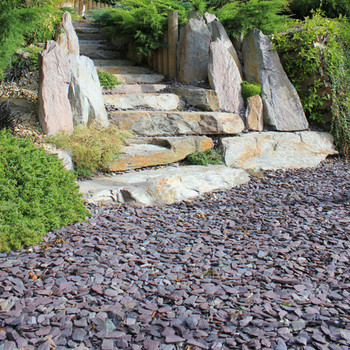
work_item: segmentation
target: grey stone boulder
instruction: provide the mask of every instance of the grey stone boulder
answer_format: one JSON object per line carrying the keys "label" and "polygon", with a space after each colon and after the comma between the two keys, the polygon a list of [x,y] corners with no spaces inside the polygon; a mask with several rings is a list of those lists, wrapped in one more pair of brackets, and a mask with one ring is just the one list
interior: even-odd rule
{"label": "grey stone boulder", "polygon": [[63,13],[61,22],[58,26],[58,29],[55,36],[55,40],[62,48],[66,54],[70,54],[79,55],[79,42],[78,37],[75,31],[72,22],[71,14],[67,11]]}
{"label": "grey stone boulder", "polygon": [[208,63],[210,39],[210,34],[205,22],[203,19],[191,18],[185,26],[181,35],[179,50],[179,65],[178,80],[184,83],[195,83],[207,80],[208,74]]}
{"label": "grey stone boulder", "polygon": [[215,41],[216,39],[220,39],[227,50],[231,55],[235,62],[242,78],[243,78],[243,72],[241,63],[238,56],[237,52],[230,39],[224,27],[216,16],[212,14],[206,13],[204,15],[211,37],[211,41]]}
{"label": "grey stone boulder", "polygon": [[254,95],[256,96],[252,96],[247,99],[247,107],[245,116],[246,118],[246,125],[248,130],[253,131],[263,131],[263,103],[261,98],[260,95]]}
{"label": "grey stone boulder", "polygon": [[170,91],[178,95],[185,99],[186,103],[191,106],[198,108],[204,111],[219,111],[220,109],[219,102],[217,94],[214,90],[201,88],[194,86],[184,86],[180,87],[171,88]]}
{"label": "grey stone boulder", "polygon": [[308,125],[302,105],[296,90],[288,78],[282,66],[277,52],[273,48],[271,40],[259,30],[254,29],[251,34],[244,39],[242,49],[244,65],[244,71],[247,81],[252,82],[258,82],[261,86],[262,90],[261,94],[264,105],[264,119],[266,123],[276,130],[281,131],[289,131],[306,130]]}
{"label": "grey stone boulder", "polygon": [[86,125],[93,123],[105,126],[109,125],[108,119],[103,100],[102,93],[96,69],[93,62],[90,58],[84,56],[68,55],[71,73],[72,76],[69,88],[69,101],[70,99],[72,109],[74,126],[81,125]]}
{"label": "grey stone boulder", "polygon": [[331,134],[322,132],[303,131],[294,133],[290,132],[281,133],[277,132],[250,133],[241,135],[234,137],[224,138],[222,141],[225,164],[230,167],[246,169],[277,169],[300,168],[312,167],[316,166],[329,155],[337,154]]}
{"label": "grey stone boulder", "polygon": [[54,41],[48,41],[44,50],[39,55],[39,81],[38,104],[38,115],[40,123],[44,133],[49,135],[53,135],[59,132],[64,132],[70,135],[73,131],[73,123],[71,107],[68,97],[68,90],[71,76],[68,59],[62,48]]}
{"label": "grey stone boulder", "polygon": [[92,180],[79,181],[80,191],[85,194],[84,196],[87,201],[93,203],[124,202],[143,205],[168,204],[182,200],[194,198],[205,193],[220,190],[225,190],[245,183],[249,181],[249,176],[244,170],[228,168],[222,165],[212,165],[207,167],[201,166],[167,167],[155,170],[147,170],[139,172],[95,178]]}
{"label": "grey stone boulder", "polygon": [[217,39],[210,44],[210,49],[208,71],[209,82],[212,89],[214,89],[218,96],[220,108],[226,112],[239,113],[244,107],[244,102],[241,93],[241,87],[242,79],[238,68],[234,60],[221,40],[222,39]]}

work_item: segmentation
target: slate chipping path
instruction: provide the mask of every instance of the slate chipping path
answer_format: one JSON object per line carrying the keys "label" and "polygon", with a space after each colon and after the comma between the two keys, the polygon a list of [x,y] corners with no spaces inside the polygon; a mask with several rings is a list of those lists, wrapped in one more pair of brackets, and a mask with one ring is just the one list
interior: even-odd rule
{"label": "slate chipping path", "polygon": [[0,253],[0,349],[84,349],[279,349],[349,349],[350,341],[350,212],[350,164],[332,160],[314,169],[266,172],[264,178],[253,178],[250,183],[228,191],[206,195],[195,200],[161,207],[90,207],[94,214],[88,223],[78,224],[49,233],[43,244],[19,253]]}

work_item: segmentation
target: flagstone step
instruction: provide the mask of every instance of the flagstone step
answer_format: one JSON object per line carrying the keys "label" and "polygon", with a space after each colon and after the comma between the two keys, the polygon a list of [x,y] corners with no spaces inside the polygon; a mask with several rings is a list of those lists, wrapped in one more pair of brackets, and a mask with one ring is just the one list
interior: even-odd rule
{"label": "flagstone step", "polygon": [[113,46],[105,40],[99,40],[89,41],[84,40],[80,41],[79,40],[79,44],[80,50],[109,50],[113,51],[118,48],[113,48]]}
{"label": "flagstone step", "polygon": [[119,51],[115,50],[103,50],[85,49],[80,49],[80,55],[83,55],[88,57],[93,60],[96,59],[116,59],[121,58],[121,54]]}
{"label": "flagstone step", "polygon": [[127,59],[95,59],[93,60],[96,67],[100,67],[119,66],[134,66],[136,63],[134,61]]}
{"label": "flagstone step", "polygon": [[183,137],[165,137],[128,139],[128,145],[123,147],[122,153],[114,160],[109,164],[109,171],[121,171],[152,166],[170,164],[185,159],[190,154],[197,151],[205,151],[205,150],[213,147],[213,142],[209,137],[203,136],[187,136]]}
{"label": "flagstone step", "polygon": [[102,32],[97,33],[97,32],[95,33],[77,33],[78,39],[81,40],[108,40],[108,37],[106,33]]}
{"label": "flagstone step", "polygon": [[91,25],[78,25],[74,24],[74,28],[78,36],[80,35],[78,34],[100,34],[104,32],[102,28],[94,27]]}
{"label": "flagstone step", "polygon": [[177,95],[169,93],[160,94],[156,93],[142,93],[138,94],[122,94],[104,95],[103,98],[105,104],[114,106],[116,108],[125,110],[132,109],[138,109],[142,108],[144,109],[167,110],[176,110],[181,107],[181,100]]}
{"label": "flagstone step", "polygon": [[123,84],[133,84],[137,83],[142,84],[156,84],[161,82],[164,80],[165,76],[161,74],[113,74],[118,80],[120,82]]}
{"label": "flagstone step", "polygon": [[159,92],[167,88],[169,86],[165,84],[121,84],[111,89],[107,89],[108,93],[111,94],[126,94],[155,93]]}
{"label": "flagstone step", "polygon": [[109,113],[109,119],[111,123],[122,129],[126,129],[134,132],[135,134],[143,136],[168,136],[191,135],[218,135],[222,134],[231,135],[240,134],[244,129],[244,124],[242,119],[239,115],[231,113],[213,112],[171,111],[148,111],[137,110],[133,111],[117,111]]}
{"label": "flagstone step", "polygon": [[138,66],[102,66],[100,65],[95,67],[98,68],[96,69],[113,74],[152,74],[153,72],[150,68]]}

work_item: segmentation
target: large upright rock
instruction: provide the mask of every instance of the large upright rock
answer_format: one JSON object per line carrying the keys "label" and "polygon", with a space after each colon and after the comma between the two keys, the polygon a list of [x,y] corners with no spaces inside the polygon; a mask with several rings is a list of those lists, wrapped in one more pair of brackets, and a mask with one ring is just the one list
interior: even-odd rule
{"label": "large upright rock", "polygon": [[233,58],[223,43],[220,39],[217,39],[210,44],[210,49],[208,70],[209,82],[211,86],[216,92],[218,96],[220,108],[228,112],[239,113],[244,106],[244,102],[241,93],[241,87],[242,79],[238,68]]}
{"label": "large upright rock", "polygon": [[69,89],[69,97],[72,107],[73,119],[74,125],[86,125],[93,122],[104,126],[108,126],[108,120],[107,113],[105,109],[101,89],[97,72],[93,62],[90,58],[83,56],[70,55],[68,56],[72,77]]}
{"label": "large upright rock", "polygon": [[183,30],[183,34],[181,35],[179,65],[179,72],[178,77],[181,82],[188,83],[195,83],[201,81],[206,80],[208,75],[208,62],[210,39],[210,33],[203,19],[190,18]]}
{"label": "large upright rock", "polygon": [[254,95],[256,96],[252,96],[247,99],[247,107],[245,116],[246,118],[246,127],[251,131],[263,131],[263,103],[261,98],[260,95]]}
{"label": "large upright rock", "polygon": [[72,113],[68,97],[68,91],[71,75],[68,60],[62,48],[54,41],[48,41],[44,50],[39,55],[39,91],[38,95],[39,103],[39,107],[38,111],[40,123],[45,134],[53,135],[61,131],[63,131],[69,134],[73,132],[73,124]]}
{"label": "large upright rock", "polygon": [[214,41],[217,39],[220,39],[234,60],[240,73],[242,78],[243,78],[243,73],[242,66],[237,54],[236,50],[233,45],[224,27],[215,15],[207,13],[205,13],[204,16],[211,36],[211,40]]}
{"label": "large upright rock", "polygon": [[79,44],[78,37],[74,29],[70,13],[67,11],[63,13],[61,22],[59,24],[57,33],[55,37],[55,41],[60,45],[66,54],[70,54],[79,55]]}
{"label": "large upright rock", "polygon": [[278,131],[289,131],[304,130],[308,128],[308,124],[298,95],[294,87],[289,80],[281,64],[277,53],[273,48],[270,39],[259,30],[254,29],[252,33],[244,39],[242,50],[243,51],[244,71],[247,81],[260,83],[262,90],[261,94],[264,105],[264,121]]}

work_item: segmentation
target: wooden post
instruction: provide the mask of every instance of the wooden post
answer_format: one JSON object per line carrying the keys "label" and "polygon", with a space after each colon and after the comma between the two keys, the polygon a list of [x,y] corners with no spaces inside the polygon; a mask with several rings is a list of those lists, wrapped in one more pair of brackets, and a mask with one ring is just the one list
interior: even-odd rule
{"label": "wooden post", "polygon": [[96,6],[97,8],[101,8],[101,3],[99,2],[98,1],[96,5],[98,6]]}
{"label": "wooden post", "polygon": [[97,5],[97,2],[96,1],[92,1],[92,8],[95,9],[96,9]]}
{"label": "wooden post", "polygon": [[168,58],[169,64],[169,74],[170,78],[176,78],[177,74],[177,62],[176,58],[177,54],[178,29],[178,12],[176,11],[169,11],[168,14],[168,37],[169,45],[168,54],[169,60]]}
{"label": "wooden post", "polygon": [[[169,75],[169,71],[168,54],[168,49],[167,47],[163,47],[162,54],[163,52],[163,74],[168,75]],[[168,44],[168,34],[166,31],[164,34],[164,42]]]}
{"label": "wooden post", "polygon": [[83,5],[84,7],[84,2],[83,0],[79,0],[78,3],[78,15],[80,16],[82,15]]}
{"label": "wooden post", "polygon": [[79,14],[79,0],[74,0],[74,9],[77,14]]}
{"label": "wooden post", "polygon": [[101,3],[101,8],[105,8],[105,3]]}
{"label": "wooden post", "polygon": [[90,10],[92,7],[92,0],[88,0],[87,5],[87,10]]}
{"label": "wooden post", "polygon": [[157,71],[160,73],[164,73],[163,70],[163,48],[161,47],[159,47],[157,51]]}

